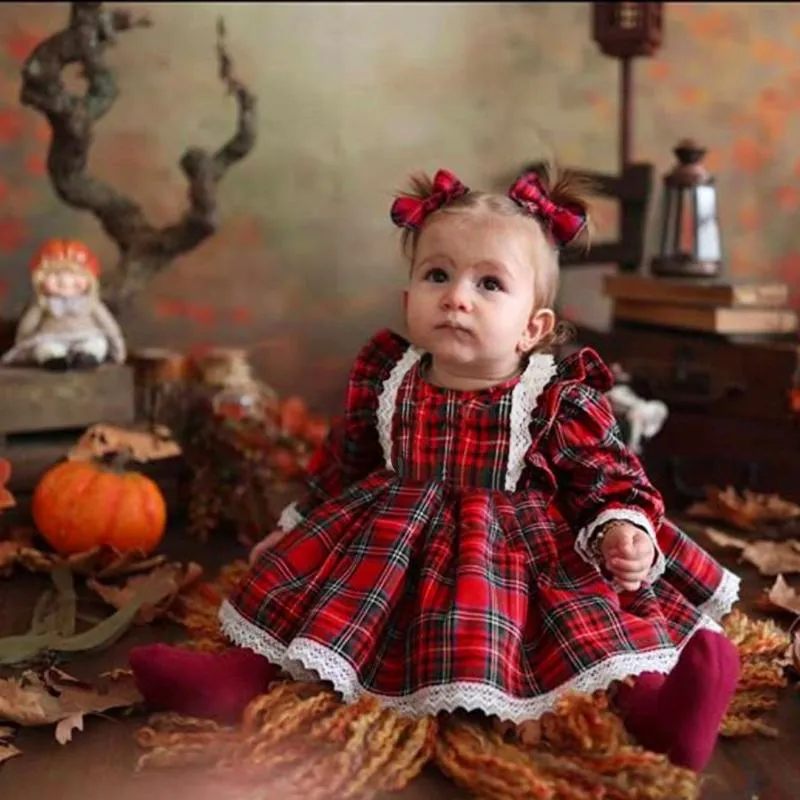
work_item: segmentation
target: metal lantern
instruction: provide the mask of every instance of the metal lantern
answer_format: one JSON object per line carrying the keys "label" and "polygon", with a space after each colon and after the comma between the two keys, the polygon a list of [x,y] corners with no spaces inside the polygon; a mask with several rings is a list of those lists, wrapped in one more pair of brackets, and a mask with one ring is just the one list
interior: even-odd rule
{"label": "metal lantern", "polygon": [[632,96],[632,60],[637,57],[652,57],[661,46],[663,29],[662,2],[623,2],[619,3],[595,2],[592,6],[592,33],[594,41],[598,44],[603,54],[620,60],[621,69],[620,126],[620,165],[623,169],[632,163],[632,135],[633,119]]}
{"label": "metal lantern", "polygon": [[660,238],[658,254],[652,259],[651,270],[653,274],[661,276],[711,278],[719,276],[722,270],[722,254],[715,181],[702,163],[706,150],[690,138],[680,142],[674,151],[679,163],[663,179],[663,193],[660,226]]}

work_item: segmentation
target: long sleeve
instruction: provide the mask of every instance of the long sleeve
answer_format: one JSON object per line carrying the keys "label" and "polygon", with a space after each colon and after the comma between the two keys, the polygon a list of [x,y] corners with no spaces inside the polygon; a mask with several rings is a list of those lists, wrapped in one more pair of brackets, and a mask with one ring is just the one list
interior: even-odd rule
{"label": "long sleeve", "polygon": [[559,404],[559,412],[546,438],[546,449],[558,481],[562,512],[577,532],[576,550],[588,563],[595,563],[591,548],[593,537],[604,524],[615,519],[627,521],[643,529],[654,544],[657,556],[648,578],[651,583],[664,572],[665,560],[655,537],[664,517],[664,505],[660,494],[651,484],[635,454],[625,445],[609,402],[604,393],[584,383],[572,383],[562,389]]}
{"label": "long sleeve", "polygon": [[388,331],[382,331],[370,340],[359,353],[350,372],[343,415],[333,424],[326,440],[311,459],[306,480],[307,490],[304,498],[284,508],[278,523],[279,529],[290,530],[298,525],[306,515],[319,505],[340,494],[384,464],[377,426],[378,393],[382,382],[389,373],[403,347],[403,339]]}

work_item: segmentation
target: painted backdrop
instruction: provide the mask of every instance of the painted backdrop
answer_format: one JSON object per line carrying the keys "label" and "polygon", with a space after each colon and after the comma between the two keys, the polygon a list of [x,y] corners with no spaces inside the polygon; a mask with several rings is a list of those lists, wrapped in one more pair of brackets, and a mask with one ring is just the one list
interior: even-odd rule
{"label": "painted backdrop", "polygon": [[[214,50],[215,19],[224,13],[238,70],[260,97],[260,136],[256,151],[227,175],[219,193],[222,223],[219,233],[154,281],[123,321],[132,345],[190,346],[207,343],[248,344],[260,372],[280,391],[301,391],[322,409],[339,408],[348,362],[362,341],[377,326],[396,323],[404,271],[386,209],[409,171],[446,165],[474,185],[501,189],[520,166],[552,148],[566,163],[616,170],[618,63],[602,56],[591,41],[589,3],[230,4],[136,4],[151,15],[155,27],[123,34],[110,57],[122,90],[117,104],[98,127],[90,169],[140,201],[153,220],[166,223],[182,212],[185,188],[176,163],[186,145],[218,146],[232,130],[234,107],[217,80]],[[718,176],[726,250],[733,272],[780,275],[800,286],[800,157],[794,147],[800,136],[800,18],[795,4],[667,3],[665,47],[654,59],[636,63],[636,157],[668,170],[676,140],[691,134],[710,148],[709,163]],[[92,217],[64,207],[55,197],[43,169],[49,131],[37,114],[18,105],[20,64],[36,42],[65,23],[68,4],[4,4],[0,11],[0,314],[15,317],[27,298],[27,259],[46,236],[81,236],[110,264],[116,255]],[[566,312],[602,324],[607,311],[595,271],[565,276],[562,300]],[[613,233],[613,213],[601,207],[600,226]]]}

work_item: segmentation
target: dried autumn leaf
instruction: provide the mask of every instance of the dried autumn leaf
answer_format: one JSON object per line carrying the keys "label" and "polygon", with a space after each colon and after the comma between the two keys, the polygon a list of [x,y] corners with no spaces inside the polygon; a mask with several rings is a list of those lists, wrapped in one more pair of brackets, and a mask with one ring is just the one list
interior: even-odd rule
{"label": "dried autumn leaf", "polygon": [[712,520],[730,524],[745,531],[756,531],[759,526],[784,522],[800,517],[800,506],[782,498],[776,494],[765,494],[744,490],[740,496],[732,486],[722,489],[715,487],[707,487],[705,500],[695,503],[686,510],[685,514],[691,518]]}
{"label": "dried autumn leaf", "polygon": [[684,516],[692,519],[696,519],[714,521],[721,521],[716,508],[704,500],[700,500],[693,503],[682,512]]}
{"label": "dried autumn leaf", "polygon": [[112,709],[130,707],[139,703],[142,699],[131,677],[105,681],[97,685],[86,684],[59,670],[51,669],[41,674],[27,671],[19,678],[0,679],[0,719],[24,726],[37,726],[64,723],[60,730],[60,740],[68,741],[73,729],[82,728],[83,715],[104,712]]}
{"label": "dried autumn leaf", "polygon": [[743,550],[748,546],[748,542],[742,538],[735,537],[711,527],[705,527],[703,530],[704,534],[711,540],[711,542],[719,547]]}
{"label": "dried autumn leaf", "polygon": [[157,588],[158,603],[152,604],[144,604],[137,613],[136,620],[137,624],[147,624],[165,614],[182,591],[200,578],[204,571],[198,563],[191,562],[186,565],[172,563],[159,566],[151,572],[129,578],[123,586],[108,585],[92,578],[87,581],[87,586],[100,596],[103,601],[118,609],[130,601],[140,587],[146,583]]}
{"label": "dried autumn leaf", "polygon": [[88,460],[128,450],[133,460],[141,463],[177,457],[181,454],[180,446],[172,439],[168,431],[162,428],[151,431],[136,431],[103,423],[94,425],[87,429],[78,441],[67,453],[67,460]]}
{"label": "dried autumn leaf", "polygon": [[742,550],[741,559],[754,565],[763,576],[776,576],[782,573],[800,573],[800,542],[793,540],[785,540],[780,542],[768,541],[758,541],[750,543]]}
{"label": "dried autumn leaf", "polygon": [[119,577],[140,573],[149,572],[165,563],[168,558],[164,555],[146,556],[143,552],[134,550],[121,553],[110,548],[98,548],[93,557],[82,564],[70,563],[70,568],[75,572],[100,579]]}
{"label": "dried autumn leaf", "polygon": [[119,552],[107,546],[98,546],[85,551],[67,556],[62,558],[49,550],[41,550],[35,545],[36,531],[26,528],[17,528],[0,541],[0,575],[7,576],[16,565],[33,572],[50,572],[55,566],[63,565],[76,575],[110,578],[149,571],[166,562],[166,555],[147,556],[137,551]]}
{"label": "dried autumn leaf", "polygon": [[749,503],[753,502],[758,509],[758,520],[765,522],[778,522],[793,519],[800,517],[800,505],[787,500],[776,494],[765,494],[755,493],[745,490],[743,494],[745,499]]}
{"label": "dried autumn leaf", "polygon": [[0,575],[5,576],[11,573],[15,566],[20,566],[33,572],[49,572],[57,560],[55,556],[51,554],[43,553],[34,547],[26,545],[21,542],[10,540],[2,540],[0,544]]}
{"label": "dried autumn leaf", "polygon": [[730,535],[711,527],[703,527],[703,532],[711,542],[720,547],[741,550],[740,561],[747,562],[753,565],[765,576],[776,576],[782,573],[800,573],[800,543],[796,540],[783,540],[779,541],[765,540],[750,541]]}
{"label": "dried autumn leaf", "polygon": [[8,726],[0,726],[0,765],[7,760],[21,754],[20,750],[12,744],[16,734],[16,729]]}
{"label": "dried autumn leaf", "polygon": [[800,616],[800,594],[788,584],[783,575],[779,574],[771,588],[765,591],[766,598],[766,602],[761,605],[766,608],[771,608],[788,611]]}
{"label": "dried autumn leaf", "polygon": [[733,487],[728,487],[723,490],[712,486],[705,489],[706,496],[705,500],[695,504],[685,511],[688,517],[707,519],[730,524],[738,528],[749,531],[756,531],[756,510],[752,503],[748,505],[744,498],[740,498]]}
{"label": "dried autumn leaf", "polygon": [[74,730],[83,731],[84,714],[81,712],[77,712],[62,719],[56,724],[55,731],[55,737],[59,744],[65,744],[71,741]]}

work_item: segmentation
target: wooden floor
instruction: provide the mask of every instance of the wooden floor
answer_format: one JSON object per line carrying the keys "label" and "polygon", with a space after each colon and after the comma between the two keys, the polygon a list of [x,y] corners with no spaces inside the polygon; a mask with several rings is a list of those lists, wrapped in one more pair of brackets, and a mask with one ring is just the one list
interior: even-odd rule
{"label": "wooden floor", "polygon": [[[174,800],[177,791],[194,800],[218,800],[227,796],[201,775],[171,774],[132,775],[137,752],[131,733],[144,721],[141,716],[128,719],[91,717],[86,720],[84,732],[77,732],[72,742],[62,747],[55,742],[52,728],[24,729],[15,741],[24,754],[0,766],[0,799],[16,800]],[[776,717],[781,734],[777,740],[751,738],[733,742],[721,742],[709,769],[702,800],[800,800],[800,694],[793,689],[787,689]],[[18,573],[11,579],[0,579],[0,636],[26,631],[33,603],[46,584],[45,578]],[[136,628],[106,652],[74,660],[66,668],[76,676],[88,679],[106,669],[124,665],[129,647],[144,641],[171,639],[177,631],[162,625]],[[195,559],[211,569],[244,554],[240,548],[218,541],[202,547],[174,531],[168,535],[165,547],[174,557]],[[408,800],[459,796],[453,786],[432,769],[398,796]],[[744,584],[742,609],[754,615],[752,601],[766,584],[750,567],[736,566]]]}

